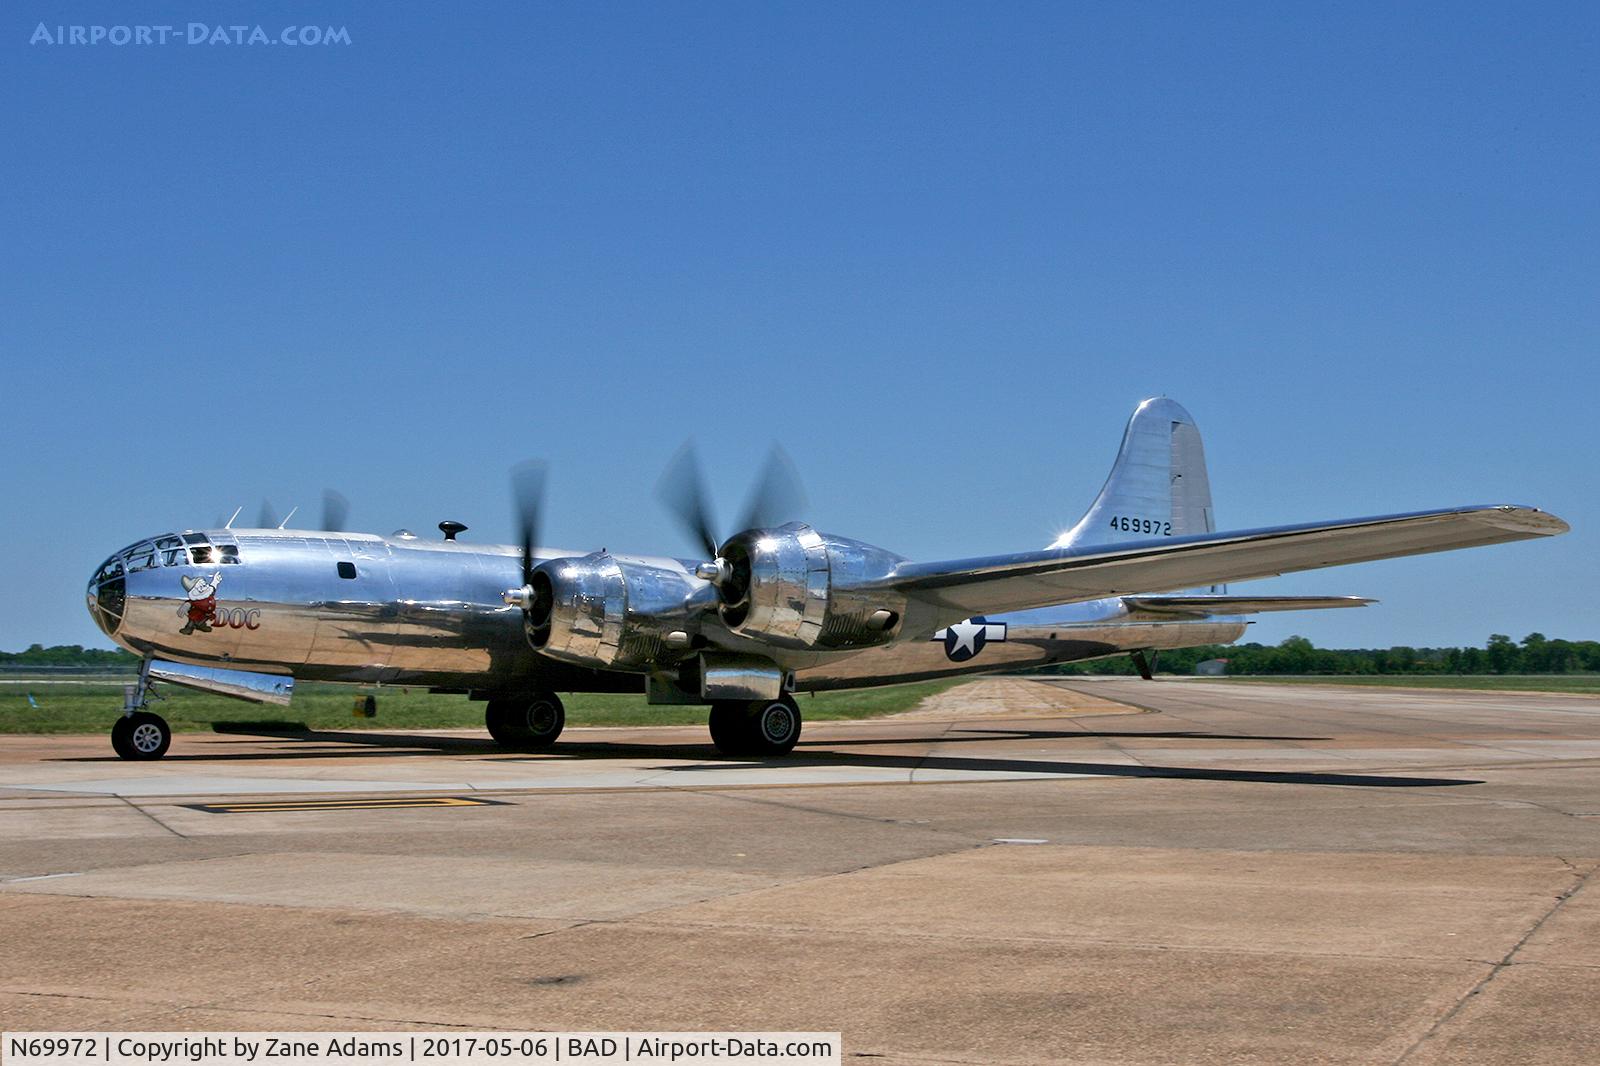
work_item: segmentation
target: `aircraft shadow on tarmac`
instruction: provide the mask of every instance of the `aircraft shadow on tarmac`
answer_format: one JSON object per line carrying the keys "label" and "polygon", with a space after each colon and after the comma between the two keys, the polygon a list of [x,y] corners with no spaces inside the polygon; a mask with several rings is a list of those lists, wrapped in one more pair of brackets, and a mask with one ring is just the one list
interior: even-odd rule
{"label": "aircraft shadow on tarmac", "polygon": [[[989,739],[1002,740],[1059,739],[1158,739],[1309,742],[1326,741],[1333,738],[1314,736],[1287,736],[1252,734],[1223,734],[1198,731],[1126,732],[1072,730],[1041,730],[1006,728],[992,729],[962,728],[941,736],[941,740],[953,738],[968,741]],[[898,737],[875,739],[861,742],[876,746],[894,744],[927,744],[935,741],[925,737]],[[816,741],[801,740],[798,747],[837,745],[838,740]]]}
{"label": "aircraft shadow on tarmac", "polygon": [[[724,770],[730,762],[747,766],[794,766],[872,768],[919,771],[1011,772],[1037,776],[1092,776],[1398,788],[1435,787],[1481,784],[1482,780],[1312,771],[1279,771],[942,755],[823,750],[832,745],[932,744],[950,741],[950,734],[920,738],[863,739],[856,741],[811,741],[782,759],[724,757],[703,744],[651,744],[604,742],[565,742],[546,752],[531,755],[507,752],[489,739],[349,731],[229,732],[293,743],[293,748],[254,752],[168,754],[163,761],[236,762],[411,755],[497,755],[504,761],[596,760],[625,757],[680,758],[686,763],[662,765],[651,770],[687,773]],[[1323,738],[1192,732],[1164,733],[1100,733],[1084,731],[978,730],[961,732],[963,742],[1040,739],[1152,738],[1215,740],[1314,740]],[[71,757],[55,761],[76,762],[117,761],[114,755],[102,757]]]}

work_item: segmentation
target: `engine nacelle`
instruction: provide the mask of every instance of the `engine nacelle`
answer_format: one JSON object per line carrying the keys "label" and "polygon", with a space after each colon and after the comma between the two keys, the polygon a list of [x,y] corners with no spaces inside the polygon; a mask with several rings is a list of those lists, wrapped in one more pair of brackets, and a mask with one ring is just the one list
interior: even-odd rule
{"label": "engine nacelle", "polygon": [[644,669],[692,652],[686,630],[691,613],[689,597],[704,586],[684,571],[597,554],[546,561],[534,570],[531,582],[532,596],[525,614],[525,630],[530,644],[542,653],[564,661],[602,669]]}
{"label": "engine nacelle", "polygon": [[891,593],[862,589],[863,585],[889,575],[903,558],[866,543],[822,534],[802,523],[791,523],[774,529],[750,530],[731,538],[720,551],[729,571],[719,588],[721,618],[734,633],[784,648],[834,650],[869,647],[890,642],[904,613],[904,598]]}

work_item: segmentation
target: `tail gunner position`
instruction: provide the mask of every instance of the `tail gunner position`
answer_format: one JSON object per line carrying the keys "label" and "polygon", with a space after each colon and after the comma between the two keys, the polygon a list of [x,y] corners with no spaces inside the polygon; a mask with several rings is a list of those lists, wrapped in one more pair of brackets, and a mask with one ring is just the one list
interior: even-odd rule
{"label": "tail gunner position", "polygon": [[111,556],[88,583],[88,609],[106,635],[143,658],[140,678],[112,732],[113,747],[126,759],[158,759],[171,743],[169,726],[146,705],[155,683],[166,682],[263,702],[288,704],[295,680],[421,686],[484,701],[487,731],[506,748],[529,751],[553,744],[565,723],[558,691],[643,693],[651,704],[706,704],[715,746],[733,756],[781,755],[793,749],[802,728],[795,692],[856,688],[1133,653],[1147,677],[1146,651],[1236,641],[1255,612],[1363,606],[1361,597],[1234,596],[1222,583],[1343,564],[1555,535],[1569,528],[1561,519],[1524,505],[1477,506],[1217,533],[1199,429],[1180,404],[1156,397],[1136,408],[1105,486],[1078,524],[1044,550],[916,563],[879,547],[754,512],[744,529],[719,543],[711,531],[697,472],[690,463],[678,509],[705,549],[701,559],[570,552],[536,546],[542,467],[520,472],[521,544],[506,546],[462,544],[460,523],[441,522],[444,539],[424,541],[404,531],[388,538],[333,530],[211,529],[153,536]]}

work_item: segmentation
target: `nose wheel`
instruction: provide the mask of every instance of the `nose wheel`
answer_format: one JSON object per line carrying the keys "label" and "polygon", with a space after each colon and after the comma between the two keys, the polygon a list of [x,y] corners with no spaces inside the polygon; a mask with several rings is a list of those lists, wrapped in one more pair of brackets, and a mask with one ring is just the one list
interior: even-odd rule
{"label": "nose wheel", "polygon": [[802,720],[798,706],[791,695],[785,694],[777,699],[748,702],[721,701],[712,705],[709,722],[712,741],[722,754],[740,756],[776,756],[788,754],[796,746],[801,732]]}
{"label": "nose wheel", "polygon": [[171,742],[171,730],[168,724],[161,716],[149,711],[137,711],[117,719],[111,734],[113,748],[120,758],[132,760],[152,760],[160,758],[167,752]]}

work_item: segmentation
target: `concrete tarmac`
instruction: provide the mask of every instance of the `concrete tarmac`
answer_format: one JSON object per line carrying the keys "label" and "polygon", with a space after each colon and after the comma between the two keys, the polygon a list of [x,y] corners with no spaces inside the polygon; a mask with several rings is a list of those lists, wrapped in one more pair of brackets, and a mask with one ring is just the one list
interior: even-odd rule
{"label": "concrete tarmac", "polygon": [[932,708],[891,720],[810,724],[794,757],[765,764],[718,759],[699,728],[575,730],[548,756],[502,754],[473,734],[322,733],[288,739],[182,734],[158,764],[115,761],[105,737],[6,737],[0,744],[0,1017],[4,1029],[402,1029],[406,1028],[842,1030],[848,1057],[895,1063],[1591,1063],[1600,1060],[1600,898],[1589,883],[1600,862],[1600,699],[1549,695],[1075,679],[1071,683],[978,682]]}

